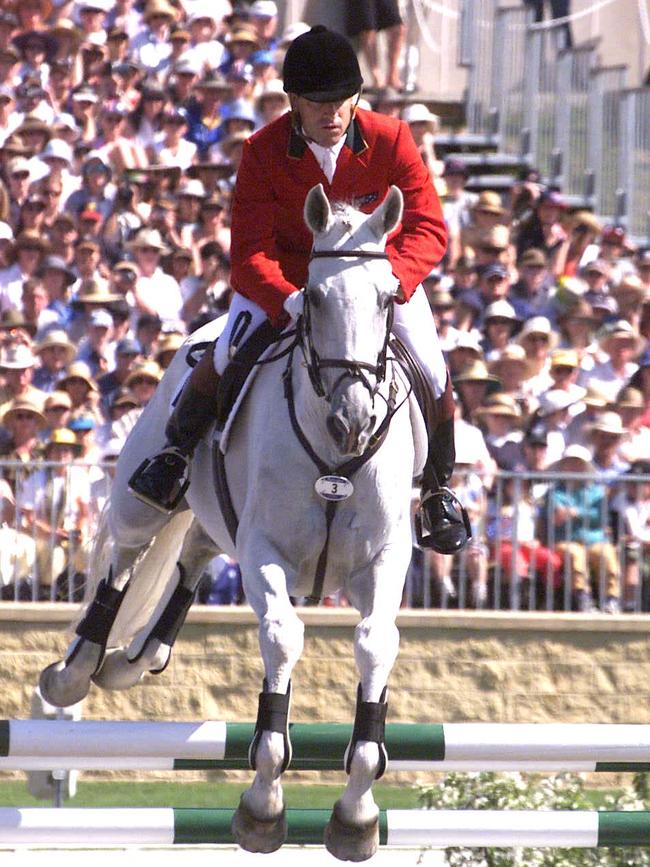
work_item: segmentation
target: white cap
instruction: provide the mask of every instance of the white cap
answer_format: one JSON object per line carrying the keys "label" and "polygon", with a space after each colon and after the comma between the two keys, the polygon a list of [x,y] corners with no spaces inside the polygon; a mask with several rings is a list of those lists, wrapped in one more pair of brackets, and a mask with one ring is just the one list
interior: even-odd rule
{"label": "white cap", "polygon": [[514,308],[509,302],[503,299],[492,302],[485,310],[484,315],[484,320],[491,318],[503,318],[518,321],[518,317]]}
{"label": "white cap", "polygon": [[205,187],[201,181],[196,179],[189,179],[179,189],[176,194],[179,196],[190,196],[198,198],[204,198],[206,195]]}
{"label": "white cap", "polygon": [[310,31],[311,27],[303,22],[299,21],[291,24],[286,27],[283,33],[279,43],[282,47],[287,46],[298,37]]}
{"label": "white cap", "polygon": [[271,18],[278,15],[278,8],[274,0],[256,0],[250,6],[248,11],[250,16],[257,17],[266,17]]}
{"label": "white cap", "polygon": [[563,389],[551,389],[541,394],[539,400],[538,415],[543,418],[551,414],[561,410],[567,409],[579,401],[579,397]]}
{"label": "white cap", "polygon": [[429,110],[426,105],[419,103],[415,103],[405,107],[401,113],[401,119],[405,122],[409,124],[417,122],[422,122],[426,123],[430,126],[431,130],[436,129],[439,125],[440,118]]}
{"label": "white cap", "polygon": [[14,240],[14,235],[11,226],[7,223],[3,221],[0,221],[0,241],[5,240]]}
{"label": "white cap", "polygon": [[65,140],[53,138],[47,144],[39,156],[40,160],[45,160],[51,158],[63,160],[70,164],[73,158],[72,148]]}

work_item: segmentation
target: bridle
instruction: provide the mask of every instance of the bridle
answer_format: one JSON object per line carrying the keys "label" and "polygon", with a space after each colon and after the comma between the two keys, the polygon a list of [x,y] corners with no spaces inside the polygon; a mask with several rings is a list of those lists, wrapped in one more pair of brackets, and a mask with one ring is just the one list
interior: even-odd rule
{"label": "bridle", "polygon": [[[315,348],[312,335],[312,313],[309,293],[305,289],[302,314],[297,324],[297,342],[301,349],[312,386],[316,395],[331,403],[333,394],[344,379],[349,378],[359,381],[368,391],[373,401],[386,375],[388,346],[393,322],[393,303],[388,303],[385,337],[375,363],[344,358],[321,358]],[[311,260],[321,258],[359,258],[388,260],[388,255],[384,252],[357,250],[328,250],[311,252]],[[321,374],[323,370],[332,368],[343,370],[328,392]],[[375,377],[375,385],[370,384],[367,373]]]}

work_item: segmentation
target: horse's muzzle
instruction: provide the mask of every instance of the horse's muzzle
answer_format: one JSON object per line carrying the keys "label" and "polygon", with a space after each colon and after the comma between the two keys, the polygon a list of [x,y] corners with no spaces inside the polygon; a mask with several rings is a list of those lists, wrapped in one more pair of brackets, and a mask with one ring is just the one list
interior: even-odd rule
{"label": "horse's muzzle", "polygon": [[340,409],[328,415],[326,423],[328,431],[340,453],[344,456],[354,456],[362,454],[366,447],[371,434],[374,428],[376,420],[375,416],[370,416],[364,423],[346,418]]}

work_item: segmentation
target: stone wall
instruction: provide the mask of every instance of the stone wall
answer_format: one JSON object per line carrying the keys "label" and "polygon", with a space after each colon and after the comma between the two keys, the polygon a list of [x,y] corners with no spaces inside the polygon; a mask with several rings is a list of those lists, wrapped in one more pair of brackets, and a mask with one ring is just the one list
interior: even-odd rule
{"label": "stone wall", "polygon": [[[602,615],[427,612],[410,611],[400,614],[401,652],[390,682],[390,721],[583,722],[650,723],[650,619],[640,616],[607,617]],[[254,719],[263,672],[257,649],[257,627],[251,612],[243,608],[193,608],[177,643],[175,655],[167,670],[125,693],[92,691],[83,710],[86,719],[222,719],[237,721]],[[357,614],[349,610],[306,609],[302,613],[307,626],[305,652],[294,673],[293,721],[352,721],[357,679],[351,650]],[[4,717],[28,717],[31,692],[41,668],[62,654],[67,644],[64,631],[74,609],[64,605],[4,604],[0,609],[0,680]]]}

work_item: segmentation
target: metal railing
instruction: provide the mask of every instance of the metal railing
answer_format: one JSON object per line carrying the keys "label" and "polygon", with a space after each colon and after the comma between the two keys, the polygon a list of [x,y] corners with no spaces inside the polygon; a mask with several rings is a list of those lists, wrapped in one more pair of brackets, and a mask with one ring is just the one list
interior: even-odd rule
{"label": "metal railing", "polygon": [[589,41],[568,49],[563,46],[562,25],[533,25],[531,11],[524,7],[498,8],[496,0],[476,0],[465,6],[460,33],[461,55],[468,70],[466,116],[469,133],[498,134],[503,151],[524,156],[529,164],[538,168],[547,181],[560,185],[565,193],[589,205],[605,219],[621,221],[635,239],[650,237],[650,88],[627,89],[627,66],[600,67],[596,41]]}

